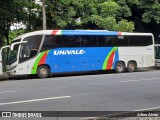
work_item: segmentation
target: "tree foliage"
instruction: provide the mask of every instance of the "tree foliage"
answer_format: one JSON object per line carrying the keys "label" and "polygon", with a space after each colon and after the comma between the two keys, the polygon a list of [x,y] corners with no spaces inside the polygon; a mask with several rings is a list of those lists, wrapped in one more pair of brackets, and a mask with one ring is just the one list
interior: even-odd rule
{"label": "tree foliage", "polygon": [[[126,20],[128,19],[123,18],[124,16],[127,17],[131,15],[131,12],[129,8],[127,10],[129,11],[125,12],[122,12],[127,9],[125,9],[118,3],[114,1],[108,0],[66,0],[48,0],[47,13],[48,20],[47,22],[49,27],[55,28],[68,29],[74,29],[78,28],[83,29],[102,29],[113,30],[120,31],[118,30],[125,31],[133,31],[134,29],[134,23],[131,21]],[[125,27],[121,27],[122,24],[125,24]]]}
{"label": "tree foliage", "polygon": [[[2,38],[5,37],[7,41],[7,44],[9,44],[9,39],[10,27],[13,23],[17,23],[22,22],[26,24],[27,26],[28,24],[28,30],[30,26],[31,29],[33,25],[34,26],[36,19],[36,14],[33,10],[38,7],[36,6],[38,5],[36,5],[30,0],[26,1],[28,0],[1,0],[0,3],[0,15],[1,13],[0,20],[0,34]],[[31,13],[30,11],[31,9]]]}

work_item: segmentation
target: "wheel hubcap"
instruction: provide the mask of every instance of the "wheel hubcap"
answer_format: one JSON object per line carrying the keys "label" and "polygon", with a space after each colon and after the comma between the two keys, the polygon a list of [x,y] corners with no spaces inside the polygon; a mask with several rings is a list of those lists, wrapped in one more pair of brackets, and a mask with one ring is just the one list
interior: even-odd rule
{"label": "wheel hubcap", "polygon": [[122,65],[118,65],[118,70],[120,71],[124,70],[123,69]]}
{"label": "wheel hubcap", "polygon": [[41,69],[40,72],[44,77],[47,73],[46,69]]}
{"label": "wheel hubcap", "polygon": [[129,70],[134,70],[134,65],[132,64],[130,64],[129,68],[131,69]]}

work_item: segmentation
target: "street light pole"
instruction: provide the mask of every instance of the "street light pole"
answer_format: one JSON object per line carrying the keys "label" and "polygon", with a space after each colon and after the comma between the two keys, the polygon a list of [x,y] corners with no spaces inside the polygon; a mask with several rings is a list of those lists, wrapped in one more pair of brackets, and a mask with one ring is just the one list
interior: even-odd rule
{"label": "street light pole", "polygon": [[45,5],[45,0],[42,0],[42,10],[43,22],[43,30],[46,30],[46,13],[45,9],[46,3]]}

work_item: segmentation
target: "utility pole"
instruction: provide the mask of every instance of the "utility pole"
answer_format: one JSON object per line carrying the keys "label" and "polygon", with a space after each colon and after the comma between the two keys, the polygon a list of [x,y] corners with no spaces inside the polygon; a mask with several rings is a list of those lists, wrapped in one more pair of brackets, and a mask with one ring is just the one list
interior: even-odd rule
{"label": "utility pole", "polygon": [[46,3],[45,5],[45,0],[42,0],[42,10],[43,22],[43,30],[46,30],[46,13],[45,9]]}

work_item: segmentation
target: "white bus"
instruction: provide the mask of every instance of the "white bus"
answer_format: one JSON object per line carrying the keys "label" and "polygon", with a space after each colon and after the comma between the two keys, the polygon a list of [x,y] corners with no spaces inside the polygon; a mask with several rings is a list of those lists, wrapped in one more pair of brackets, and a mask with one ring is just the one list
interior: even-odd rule
{"label": "white bus", "polygon": [[17,37],[12,41],[11,46],[11,51],[8,58],[7,66],[7,70],[10,75],[16,75],[37,74],[39,78],[44,78],[48,77],[52,74],[70,72],[86,71],[103,70],[109,70],[114,69],[118,72],[122,72],[126,71],[132,72],[136,71],[140,67],[149,67],[155,65],[154,44],[154,39],[153,34],[149,33],[139,33],[119,32],[103,30],[41,30],[43,31],[38,31],[27,33]]}

